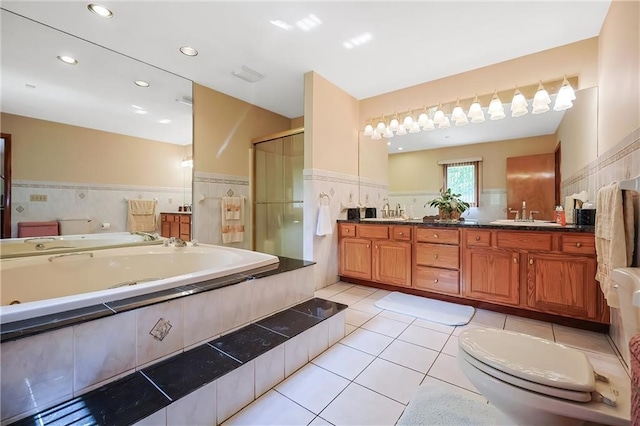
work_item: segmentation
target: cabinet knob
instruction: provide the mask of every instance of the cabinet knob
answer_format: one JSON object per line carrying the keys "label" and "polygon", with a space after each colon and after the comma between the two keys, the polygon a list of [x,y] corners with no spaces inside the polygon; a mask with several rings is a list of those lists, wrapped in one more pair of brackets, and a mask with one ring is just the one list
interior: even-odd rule
{"label": "cabinet knob", "polygon": [[480,236],[476,236],[475,239],[477,241],[481,240],[480,239]]}
{"label": "cabinet knob", "polygon": [[370,246],[368,243],[366,247],[369,248]]}
{"label": "cabinet knob", "polygon": [[403,232],[399,232],[399,235],[402,236],[403,236]]}
{"label": "cabinet knob", "polygon": [[434,279],[434,283],[438,283],[438,279]]}
{"label": "cabinet knob", "polygon": [[435,254],[434,257],[434,259],[438,259],[438,254]]}
{"label": "cabinet knob", "polygon": [[433,236],[434,238],[438,238],[438,234],[434,234]]}
{"label": "cabinet knob", "polygon": [[518,263],[518,261],[516,257],[513,258],[513,263],[516,264]]}
{"label": "cabinet knob", "polygon": [[529,259],[529,263],[531,266],[534,262],[533,259]]}
{"label": "cabinet knob", "polygon": [[579,242],[577,242],[576,245],[577,248],[579,248],[583,245]]}

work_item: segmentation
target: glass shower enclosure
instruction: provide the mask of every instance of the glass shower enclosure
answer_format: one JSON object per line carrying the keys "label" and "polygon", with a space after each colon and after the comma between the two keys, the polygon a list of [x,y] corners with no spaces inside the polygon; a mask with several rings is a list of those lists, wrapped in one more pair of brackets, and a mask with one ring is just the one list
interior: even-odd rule
{"label": "glass shower enclosure", "polygon": [[281,134],[271,139],[265,138],[254,144],[254,201],[255,205],[254,216],[254,246],[256,251],[299,259],[303,259],[303,177],[304,155],[304,134],[302,128],[298,130]]}

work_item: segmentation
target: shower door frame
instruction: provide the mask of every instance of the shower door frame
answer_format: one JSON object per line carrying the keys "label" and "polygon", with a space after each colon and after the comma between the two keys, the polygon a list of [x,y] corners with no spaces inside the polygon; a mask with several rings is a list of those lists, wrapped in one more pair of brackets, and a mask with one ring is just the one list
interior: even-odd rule
{"label": "shower door frame", "polygon": [[252,147],[252,179],[253,179],[251,191],[252,195],[252,210],[251,214],[252,220],[252,249],[256,251],[256,219],[257,205],[255,177],[256,177],[256,152],[255,145],[286,137],[292,136],[304,133],[304,127],[300,127],[293,129],[284,131],[262,137],[251,139]]}

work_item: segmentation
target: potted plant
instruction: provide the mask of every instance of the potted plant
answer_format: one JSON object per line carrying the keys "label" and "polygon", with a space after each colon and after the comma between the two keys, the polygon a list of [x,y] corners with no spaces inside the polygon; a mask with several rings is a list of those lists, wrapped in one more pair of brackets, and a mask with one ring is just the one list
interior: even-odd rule
{"label": "potted plant", "polygon": [[440,197],[432,200],[428,203],[430,207],[438,208],[440,220],[459,220],[461,214],[469,208],[470,204],[459,198],[462,195],[453,193],[450,188],[445,191],[440,190]]}

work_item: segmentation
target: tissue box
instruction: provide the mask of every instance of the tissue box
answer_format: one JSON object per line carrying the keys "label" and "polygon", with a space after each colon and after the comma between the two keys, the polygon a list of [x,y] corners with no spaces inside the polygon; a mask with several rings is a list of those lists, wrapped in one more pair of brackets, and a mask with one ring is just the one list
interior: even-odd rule
{"label": "tissue box", "polygon": [[594,209],[574,209],[574,221],[576,225],[594,226],[595,222],[596,210]]}

